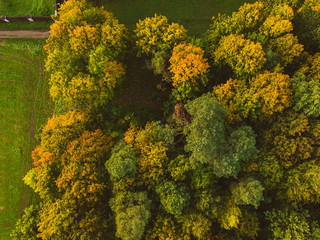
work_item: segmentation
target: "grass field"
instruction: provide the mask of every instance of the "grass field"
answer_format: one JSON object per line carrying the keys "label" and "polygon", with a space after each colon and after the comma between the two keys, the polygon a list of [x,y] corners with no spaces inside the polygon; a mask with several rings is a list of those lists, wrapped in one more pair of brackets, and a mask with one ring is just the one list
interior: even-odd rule
{"label": "grass field", "polygon": [[25,174],[31,167],[32,162],[31,157],[31,152],[36,143],[35,137],[36,131],[46,120],[51,111],[52,107],[49,103],[48,85],[43,72],[43,55],[35,52],[36,50],[40,50],[43,43],[38,40],[9,40],[5,42],[1,42],[0,51],[0,137],[0,240],[10,239],[9,235],[16,221],[20,218],[24,208],[37,200],[29,187],[25,186],[22,179]]}
{"label": "grass field", "polygon": [[[0,15],[13,16],[25,16],[32,13],[33,5],[38,6],[43,5],[42,2],[46,2],[45,3],[50,10],[50,14],[54,14],[55,6],[54,7],[55,1],[56,0],[0,0]],[[35,15],[42,15],[40,14],[32,14]],[[36,9],[35,7],[34,12]]]}
{"label": "grass field", "polygon": [[253,0],[178,0],[104,0],[103,4],[107,10],[113,12],[116,17],[130,29],[134,29],[136,23],[139,19],[143,19],[146,17],[152,17],[155,13],[165,15],[170,21],[177,22],[181,24],[188,29],[191,35],[201,34],[208,29],[212,16],[215,16],[219,13],[229,14],[236,10],[246,2],[256,2]]}

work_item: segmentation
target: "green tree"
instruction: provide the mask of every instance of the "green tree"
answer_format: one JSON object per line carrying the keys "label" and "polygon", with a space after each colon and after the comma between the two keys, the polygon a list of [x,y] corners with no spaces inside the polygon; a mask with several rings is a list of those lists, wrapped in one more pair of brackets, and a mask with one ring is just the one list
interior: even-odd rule
{"label": "green tree", "polygon": [[184,130],[185,131],[187,144],[185,146],[186,151],[191,152],[190,161],[191,164],[194,168],[200,164],[210,164],[215,174],[219,177],[225,176],[226,177],[233,176],[235,177],[240,169],[240,161],[245,161],[255,157],[257,152],[255,145],[255,135],[250,127],[243,127],[233,130],[229,138],[225,126],[226,111],[216,100],[209,95],[206,94],[186,104],[186,109],[193,118],[190,124],[187,125]]}
{"label": "green tree", "polygon": [[200,164],[210,163],[217,158],[219,154],[223,151],[226,145],[224,121],[226,117],[226,110],[217,102],[207,94],[187,103],[185,107],[189,114],[193,117],[192,122],[185,127],[186,139],[187,143],[184,150],[192,152],[190,157],[190,161],[193,166]]}
{"label": "green tree", "polygon": [[143,234],[151,216],[150,210],[150,206],[151,202],[147,197],[147,192],[119,192],[115,197],[110,200],[110,208],[114,211],[117,228],[116,236],[124,240],[138,240],[142,238]]}
{"label": "green tree", "polygon": [[305,162],[289,171],[288,173],[287,182],[285,182],[285,187],[287,188],[286,195],[289,200],[294,202],[311,203],[320,203],[320,183],[319,185],[320,169],[318,161],[312,160],[314,161]]}
{"label": "green tree", "polygon": [[293,78],[294,100],[295,103],[294,108],[297,111],[303,111],[307,116],[316,118],[320,116],[320,79],[310,79],[310,81],[307,81],[305,75],[303,74],[298,74]]}
{"label": "green tree", "polygon": [[136,167],[136,153],[132,145],[128,145],[123,142],[120,142],[119,144],[112,149],[112,153],[110,158],[106,161],[105,165],[110,175],[111,179],[111,180],[115,181],[119,180],[125,176],[126,175],[131,174],[135,174],[137,170]]}
{"label": "green tree", "polygon": [[320,239],[319,228],[318,224],[309,220],[310,215],[309,215],[308,211],[304,210],[299,212],[294,210],[278,210],[272,209],[274,210],[265,212],[266,219],[270,222],[269,230],[271,234],[270,235],[271,239],[287,240],[292,239],[310,240],[316,239]]}
{"label": "green tree", "polygon": [[264,188],[262,187],[260,182],[251,177],[249,177],[245,179],[236,184],[231,185],[231,192],[233,197],[234,197],[236,204],[243,205],[247,205],[251,204],[252,205],[256,208],[260,205],[260,201],[264,200],[263,196],[263,192]]}
{"label": "green tree", "polygon": [[156,192],[160,195],[160,199],[163,206],[167,212],[174,215],[175,216],[179,216],[182,212],[185,207],[189,204],[190,199],[190,195],[185,186],[180,184],[176,184],[175,182],[171,181],[165,181],[156,188]]}

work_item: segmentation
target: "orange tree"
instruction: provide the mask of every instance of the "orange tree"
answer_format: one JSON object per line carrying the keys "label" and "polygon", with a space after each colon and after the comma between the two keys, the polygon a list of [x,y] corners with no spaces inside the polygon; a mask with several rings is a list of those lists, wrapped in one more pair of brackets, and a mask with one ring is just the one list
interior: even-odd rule
{"label": "orange tree", "polygon": [[197,92],[200,86],[205,86],[208,81],[207,76],[209,65],[206,60],[203,56],[204,52],[202,49],[191,44],[180,44],[174,47],[172,55],[169,61],[170,63],[169,71],[172,73],[172,84],[175,88],[173,95],[175,95],[178,100],[186,99],[191,97],[193,92]]}
{"label": "orange tree", "polygon": [[33,157],[35,168],[30,171],[25,178],[25,182],[33,188],[39,195],[41,199],[41,203],[39,211],[38,236],[43,239],[50,239],[54,238],[65,239],[99,239],[106,235],[109,230],[105,214],[108,214],[108,208],[106,208],[107,195],[107,177],[106,172],[103,167],[104,163],[103,159],[107,158],[112,145],[112,140],[104,135],[101,130],[91,131],[86,131],[91,124],[90,118],[84,114],[75,112],[68,112],[67,114],[53,117],[48,121],[47,125],[43,128],[42,132],[40,145],[34,150]]}

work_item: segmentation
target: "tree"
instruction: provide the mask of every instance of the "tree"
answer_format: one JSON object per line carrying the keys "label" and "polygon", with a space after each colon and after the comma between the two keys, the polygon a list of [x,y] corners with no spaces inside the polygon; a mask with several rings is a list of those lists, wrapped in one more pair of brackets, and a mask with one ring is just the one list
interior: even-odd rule
{"label": "tree", "polygon": [[259,29],[260,32],[269,38],[274,38],[279,37],[287,33],[290,33],[293,29],[292,21],[294,17],[294,11],[289,5],[285,4],[275,4],[271,10],[270,14],[269,15],[265,20],[261,27]]}
{"label": "tree", "polygon": [[65,146],[64,153],[60,156],[61,160],[57,169],[57,176],[50,180],[52,185],[56,185],[57,193],[54,197],[47,197],[43,199],[43,204],[40,210],[39,235],[42,239],[50,239],[54,238],[65,239],[100,239],[110,230],[105,218],[103,216],[107,210],[103,207],[106,196],[107,184],[106,172],[103,166],[104,160],[109,153],[112,143],[111,138],[106,138],[99,129],[94,132],[84,131],[81,136],[73,140]]}
{"label": "tree", "polygon": [[242,127],[234,130],[229,139],[224,123],[226,116],[226,110],[213,98],[206,94],[186,104],[186,108],[188,112],[193,118],[190,124],[187,125],[184,130],[186,137],[187,144],[185,146],[186,151],[191,152],[190,161],[192,167],[195,168],[202,164],[210,164],[217,177],[226,177],[233,176],[235,177],[240,169],[240,161],[245,161],[255,157],[257,151],[255,145],[255,135],[250,127]]}
{"label": "tree", "polygon": [[189,203],[190,199],[190,195],[185,186],[181,184],[176,184],[175,182],[171,181],[166,181],[156,187],[156,191],[160,196],[160,200],[163,206],[167,212],[177,217],[177,216],[182,215],[181,214],[183,210]]}
{"label": "tree", "polygon": [[285,184],[286,188],[287,188],[286,195],[289,200],[294,202],[311,203],[320,203],[320,185],[318,180],[320,176],[320,168],[317,161],[313,160],[311,161],[302,163],[302,164],[289,171],[287,181]]}
{"label": "tree", "polygon": [[280,187],[282,182],[283,182],[284,172],[283,166],[277,157],[271,153],[262,152],[259,154],[258,163],[257,161],[258,167],[258,171],[261,175],[261,181],[266,188],[265,191],[269,190],[276,189]]}
{"label": "tree", "polygon": [[304,49],[303,45],[299,44],[298,39],[297,37],[290,33],[284,35],[274,39],[270,41],[270,45],[272,49],[279,57],[281,62],[284,67],[293,62],[295,58],[299,57],[302,53]]}
{"label": "tree", "polygon": [[282,19],[282,17],[278,15],[274,15],[276,16],[270,16],[265,20],[263,24],[260,28],[259,31],[263,34],[269,38],[276,38],[281,36],[287,33],[289,33],[293,30],[293,26],[290,20],[286,19]]}
{"label": "tree", "polygon": [[120,142],[117,146],[112,149],[112,153],[110,158],[106,161],[105,165],[110,175],[111,179],[111,180],[116,181],[120,180],[122,178],[126,175],[131,174],[135,174],[137,170],[136,167],[136,153],[132,145],[128,145],[123,142]]}
{"label": "tree", "polygon": [[136,45],[138,49],[138,54],[140,55],[144,54],[153,56],[156,52],[169,51],[176,45],[180,43],[185,41],[187,37],[187,31],[180,25],[176,23],[168,24],[168,19],[164,16],[155,14],[155,16],[151,18],[147,17],[147,18],[143,20],[139,20],[134,31],[136,35]]}
{"label": "tree", "polygon": [[240,161],[246,161],[252,159],[254,159],[257,155],[258,151],[255,145],[256,145],[256,135],[250,126],[245,126],[245,125],[240,127],[233,130],[230,134],[229,139],[228,141],[234,158],[239,160]]}
{"label": "tree", "polygon": [[212,225],[212,222],[206,217],[203,214],[195,212],[189,212],[180,216],[179,216],[178,220],[182,225],[183,232],[187,233],[188,235],[192,235],[198,239],[206,239],[206,237],[208,237],[210,233],[210,229]]}
{"label": "tree", "polygon": [[308,240],[315,239],[320,239],[319,228],[318,224],[315,222],[311,222],[309,219],[310,216],[307,210],[298,211],[294,210],[284,209],[286,210],[280,210],[272,209],[274,210],[265,212],[266,219],[270,222],[269,230],[271,234],[272,239],[282,239],[286,240],[293,239],[304,239]]}
{"label": "tree", "polygon": [[226,64],[231,67],[234,72],[236,76],[243,77],[253,76],[259,72],[263,67],[264,63],[266,62],[265,53],[260,43],[256,43],[252,41],[247,39],[242,35],[231,34],[231,35],[223,37],[220,41],[218,46],[212,54],[214,58],[215,63],[220,64]]}
{"label": "tree", "polygon": [[281,113],[287,108],[289,107],[292,101],[292,97],[291,80],[289,76],[284,74],[279,73],[275,73],[265,72],[266,73],[259,74],[251,79],[250,79],[249,83],[252,94],[257,94],[259,97],[259,119],[267,118],[277,113]]}
{"label": "tree", "polygon": [[76,201],[79,208],[90,208],[100,201],[106,191],[107,186],[106,183],[106,172],[103,166],[105,158],[107,157],[113,144],[111,138],[106,138],[100,129],[93,132],[86,131],[78,138],[69,143],[64,153],[61,158],[61,172],[55,182],[59,191],[63,194],[63,198],[69,198]]}
{"label": "tree", "polygon": [[[84,1],[71,0],[62,5],[59,10],[59,14],[51,28],[51,33],[45,48],[48,52],[48,56],[46,62],[46,69],[50,75],[50,93],[54,101],[58,101],[63,104],[64,108],[69,108],[73,109],[98,107],[112,99],[115,86],[119,84],[124,74],[124,67],[114,59],[119,57],[125,50],[127,43],[127,31],[123,25],[118,23],[111,13],[106,12],[105,10],[96,8]],[[95,68],[91,66],[99,62],[99,67]]]}
{"label": "tree", "polygon": [[129,144],[132,144],[137,151],[138,154],[137,159],[137,172],[139,173],[139,177],[143,184],[147,186],[149,190],[154,188],[164,180],[166,175],[166,171],[169,161],[167,154],[169,147],[173,146],[174,140],[174,131],[172,127],[168,125],[161,125],[160,122],[153,122],[151,123],[147,123],[144,129],[136,127],[132,125],[129,129],[125,134],[124,141]]}
{"label": "tree", "polygon": [[10,236],[12,239],[17,240],[37,240],[42,238],[37,237],[38,232],[38,228],[37,225],[39,222],[39,216],[38,212],[39,210],[39,206],[30,205],[30,206],[24,209],[24,214],[21,219],[18,220],[15,227]]}
{"label": "tree", "polygon": [[117,231],[116,235],[124,240],[137,240],[141,239],[144,233],[146,225],[147,225],[151,216],[150,210],[150,206],[151,202],[147,197],[147,192],[119,192],[115,197],[110,200],[110,208],[114,211],[115,215],[116,223],[117,227]]}
{"label": "tree", "polygon": [[244,210],[240,218],[238,229],[236,230],[239,236],[240,235],[241,237],[245,237],[245,236],[251,239],[256,239],[258,236],[258,232],[260,229],[259,224],[260,226],[260,224],[257,212],[256,211]]}
{"label": "tree", "polygon": [[153,227],[148,229],[147,231],[146,238],[148,240],[158,239],[175,240],[185,240],[189,239],[187,236],[183,236],[183,234],[180,229],[180,227],[176,222],[174,218],[169,214],[165,214],[161,211],[156,217],[155,221],[154,219]]}
{"label": "tree", "polygon": [[168,165],[168,171],[170,172],[172,179],[176,182],[185,180],[187,176],[191,169],[190,163],[188,158],[184,155],[178,155],[175,159],[171,160],[169,164]]}
{"label": "tree", "polygon": [[233,25],[232,27],[233,29],[232,33],[243,33],[256,30],[257,27],[263,22],[264,18],[264,14],[263,9],[264,9],[264,5],[262,2],[258,1],[252,4],[248,3],[244,3],[238,10],[238,11],[234,12],[231,17]]}
{"label": "tree", "polygon": [[300,114],[290,111],[279,118],[265,134],[265,142],[266,144],[276,156],[282,160],[282,164],[287,167],[298,162],[301,162],[306,160],[312,158],[313,154],[315,150],[314,145],[314,140],[312,135],[308,118],[304,114]]}
{"label": "tree", "polygon": [[166,173],[166,167],[169,162],[167,155],[168,148],[161,142],[154,143],[150,143],[145,145],[143,149],[141,149],[141,155],[138,160],[138,171],[144,184],[153,189],[159,184],[164,181]]}
{"label": "tree", "polygon": [[87,115],[79,112],[72,111],[62,115],[57,115],[50,118],[42,130],[40,145],[36,147],[32,154],[33,162],[36,172],[36,186],[35,191],[40,193],[39,194],[42,199],[50,198],[59,195],[55,182],[55,181],[59,174],[61,163],[61,158],[69,142],[79,137],[89,125],[91,121]]}
{"label": "tree", "polygon": [[222,15],[219,13],[217,17],[212,17],[212,23],[209,29],[206,34],[206,40],[209,42],[211,53],[213,53],[217,46],[220,39],[225,36],[232,34],[236,34],[247,33],[251,31],[255,31],[263,21],[265,17],[263,10],[265,5],[261,2],[256,2],[252,4],[246,3],[241,6],[238,11],[233,13],[232,16]]}
{"label": "tree", "polygon": [[295,101],[294,109],[297,111],[303,111],[307,116],[316,118],[320,116],[320,104],[319,106],[320,98],[320,79],[310,79],[308,82],[304,74],[298,74],[293,78],[294,98],[294,103]]}
{"label": "tree", "polygon": [[233,228],[238,228],[241,216],[242,216],[242,213],[239,207],[237,206],[232,198],[228,198],[230,199],[226,199],[224,204],[222,204],[219,210],[218,220],[220,223],[221,228],[228,230],[232,229]]}
{"label": "tree", "polygon": [[319,34],[319,25],[320,21],[319,8],[319,2],[314,0],[309,1],[302,1],[302,4],[298,10],[297,8],[297,15],[295,19],[294,19],[296,31],[299,38],[303,44],[308,50],[308,51],[315,52],[319,50],[319,43],[320,39]]}
{"label": "tree", "polygon": [[204,52],[202,49],[191,44],[180,44],[174,47],[172,55],[170,59],[170,64],[169,70],[172,74],[172,85],[176,88],[177,96],[176,96],[178,100],[190,98],[192,95],[192,93],[198,91],[199,86],[205,86],[208,80],[206,75],[208,71],[209,65],[206,59],[203,58]]}
{"label": "tree", "polygon": [[228,110],[227,122],[234,123],[239,122],[249,117],[253,119],[257,119],[257,110],[259,106],[259,98],[258,94],[251,92],[245,81],[241,80],[229,79],[226,83],[215,86],[213,90],[213,95],[217,100],[220,103]]}
{"label": "tree", "polygon": [[262,187],[260,182],[251,177],[250,177],[241,181],[237,184],[233,184],[231,187],[231,192],[233,197],[234,197],[236,204],[242,205],[246,205],[250,204],[254,206],[256,208],[260,205],[260,201],[264,200],[263,196],[263,192],[264,188]]}
{"label": "tree", "polygon": [[209,163],[215,159],[224,149],[226,144],[225,135],[225,131],[224,122],[226,115],[226,110],[218,103],[212,98],[208,95],[202,95],[202,96],[194,100],[187,103],[185,107],[188,112],[193,118],[190,124],[188,124],[185,128],[186,139],[187,143],[184,150],[192,152],[192,155],[189,157],[191,165],[195,166],[199,164]]}

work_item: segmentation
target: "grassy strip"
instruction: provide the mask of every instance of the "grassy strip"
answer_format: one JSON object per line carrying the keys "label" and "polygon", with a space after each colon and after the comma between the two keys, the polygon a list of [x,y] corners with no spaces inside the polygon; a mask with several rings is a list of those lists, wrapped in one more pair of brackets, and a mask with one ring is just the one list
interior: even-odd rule
{"label": "grassy strip", "polygon": [[246,2],[256,2],[253,0],[249,0],[245,1],[241,0],[178,0],[163,0],[159,1],[151,0],[102,0],[102,5],[104,5],[107,10],[113,12],[116,17],[130,29],[134,29],[136,23],[139,19],[143,19],[147,17],[152,17],[155,13],[165,15],[170,21],[177,22],[181,24],[188,29],[191,35],[201,34],[207,30],[211,21],[212,16],[215,16],[219,13],[229,14],[236,10]]}
{"label": "grassy strip", "polygon": [[54,22],[9,22],[11,23],[0,22],[0,31],[11,30],[36,30],[49,31],[50,29],[50,25]]}
{"label": "grassy strip", "polygon": [[24,185],[22,179],[26,173],[31,167],[32,162],[31,157],[31,152],[35,145],[35,132],[47,119],[52,107],[49,103],[48,88],[46,78],[43,73],[43,54],[38,51],[43,43],[38,40],[7,40],[4,45],[0,46],[0,106],[0,173],[0,239],[10,239],[9,235],[17,220],[20,218],[24,208],[30,204],[37,202],[37,198],[28,187]]}

